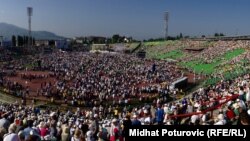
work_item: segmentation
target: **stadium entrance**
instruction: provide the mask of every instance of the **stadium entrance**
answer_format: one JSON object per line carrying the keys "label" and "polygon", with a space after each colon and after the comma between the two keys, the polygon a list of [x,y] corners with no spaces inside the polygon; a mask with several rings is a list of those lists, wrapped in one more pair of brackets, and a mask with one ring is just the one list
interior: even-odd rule
{"label": "stadium entrance", "polygon": [[170,85],[170,89],[176,89],[174,88],[182,89],[186,87],[188,83],[188,78],[186,77],[182,77],[184,78],[181,78],[174,82]]}

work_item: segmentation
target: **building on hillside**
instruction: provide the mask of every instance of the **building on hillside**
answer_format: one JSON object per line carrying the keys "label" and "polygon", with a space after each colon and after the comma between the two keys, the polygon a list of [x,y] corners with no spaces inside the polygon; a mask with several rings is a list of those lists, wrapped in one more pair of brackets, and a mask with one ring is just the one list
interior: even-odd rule
{"label": "building on hillside", "polygon": [[83,44],[84,43],[84,39],[77,39],[75,40],[77,44]]}
{"label": "building on hillside", "polygon": [[0,47],[11,47],[12,45],[12,41],[10,40],[4,39],[4,37],[2,36],[0,36]]}
{"label": "building on hillside", "polygon": [[107,38],[106,37],[94,36],[89,36],[87,37],[86,37],[88,41],[94,44],[102,44],[106,43]]}
{"label": "building on hillside", "polygon": [[1,44],[2,47],[6,47],[7,48],[12,47],[12,41],[10,40],[3,40]]}
{"label": "building on hillside", "polygon": [[49,40],[36,40],[35,42],[35,46],[49,46]]}
{"label": "building on hillside", "polygon": [[72,41],[76,43],[77,44],[83,44],[87,42],[87,38],[85,37],[74,37]]}
{"label": "building on hillside", "polygon": [[106,37],[94,36],[88,36],[86,37],[74,37],[73,40],[74,40],[76,44],[82,44],[89,43],[98,44],[102,44],[106,43],[107,39]]}

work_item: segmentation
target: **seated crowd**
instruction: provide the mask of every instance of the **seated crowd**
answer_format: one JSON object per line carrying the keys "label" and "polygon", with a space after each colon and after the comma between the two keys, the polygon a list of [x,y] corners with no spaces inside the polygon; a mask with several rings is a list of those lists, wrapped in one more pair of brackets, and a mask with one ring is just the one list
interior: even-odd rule
{"label": "seated crowd", "polygon": [[[11,104],[0,103],[0,141],[36,141],[40,140],[71,141],[84,141],[82,140],[94,141],[98,140],[103,141],[109,140],[114,141],[118,141],[126,140],[125,134],[127,129],[131,126],[138,125],[250,125],[250,74],[245,75],[229,81],[222,80],[215,85],[200,89],[184,98],[171,102],[167,102],[165,95],[175,95],[180,91],[175,89],[171,90],[166,82],[170,83],[181,77],[182,73],[173,63],[162,61],[158,61],[147,59],[140,59],[133,56],[123,54],[68,52],[52,52],[54,53],[35,56],[32,60],[42,60],[41,66],[35,68],[37,70],[50,72],[50,76],[30,75],[23,74],[22,79],[37,79],[49,77],[55,78],[56,82],[44,82],[36,92],[31,92],[29,88],[23,86],[16,82],[11,81],[4,75],[0,75],[0,86],[8,91],[12,91],[21,96],[25,95],[42,96],[49,97],[79,106],[69,110],[36,107],[33,105],[28,106],[18,102]],[[216,51],[206,54],[204,57],[208,60],[218,55]],[[140,102],[139,106],[130,106],[131,99],[136,99]],[[22,68],[25,63],[19,64],[20,60],[12,60],[13,64],[17,64]],[[153,102],[147,104],[144,100],[152,97]],[[222,41],[221,53],[226,52]],[[159,94],[159,96],[153,97],[154,94]],[[84,105],[84,109],[79,107]]]}

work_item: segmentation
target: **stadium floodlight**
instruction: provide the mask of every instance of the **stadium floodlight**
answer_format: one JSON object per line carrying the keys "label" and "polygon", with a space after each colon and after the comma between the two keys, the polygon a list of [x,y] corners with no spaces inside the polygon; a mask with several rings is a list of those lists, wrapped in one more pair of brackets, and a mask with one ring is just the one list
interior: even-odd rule
{"label": "stadium floodlight", "polygon": [[31,7],[27,7],[28,23],[29,25],[29,33],[28,42],[28,46],[32,45],[31,34],[31,17],[33,14],[33,8]]}
{"label": "stadium floodlight", "polygon": [[4,45],[2,45],[3,43],[2,44],[3,41],[3,36],[0,36],[0,47]]}
{"label": "stadium floodlight", "polygon": [[167,12],[164,12],[164,16],[165,26],[164,32],[165,30],[165,38],[167,41],[168,35],[168,24],[169,16],[169,12],[165,11]]}

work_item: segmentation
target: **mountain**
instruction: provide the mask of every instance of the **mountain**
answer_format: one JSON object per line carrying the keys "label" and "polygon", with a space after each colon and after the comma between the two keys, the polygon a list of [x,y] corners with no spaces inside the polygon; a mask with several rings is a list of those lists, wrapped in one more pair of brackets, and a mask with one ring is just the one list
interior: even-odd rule
{"label": "mountain", "polygon": [[[7,39],[11,40],[12,36],[13,35],[28,36],[28,30],[11,24],[4,23],[0,23],[0,36],[2,36]],[[52,40],[65,39],[65,37],[62,37],[55,34],[51,32],[45,31],[32,31],[32,37],[35,37],[36,40],[41,40],[45,39],[48,40]]]}

